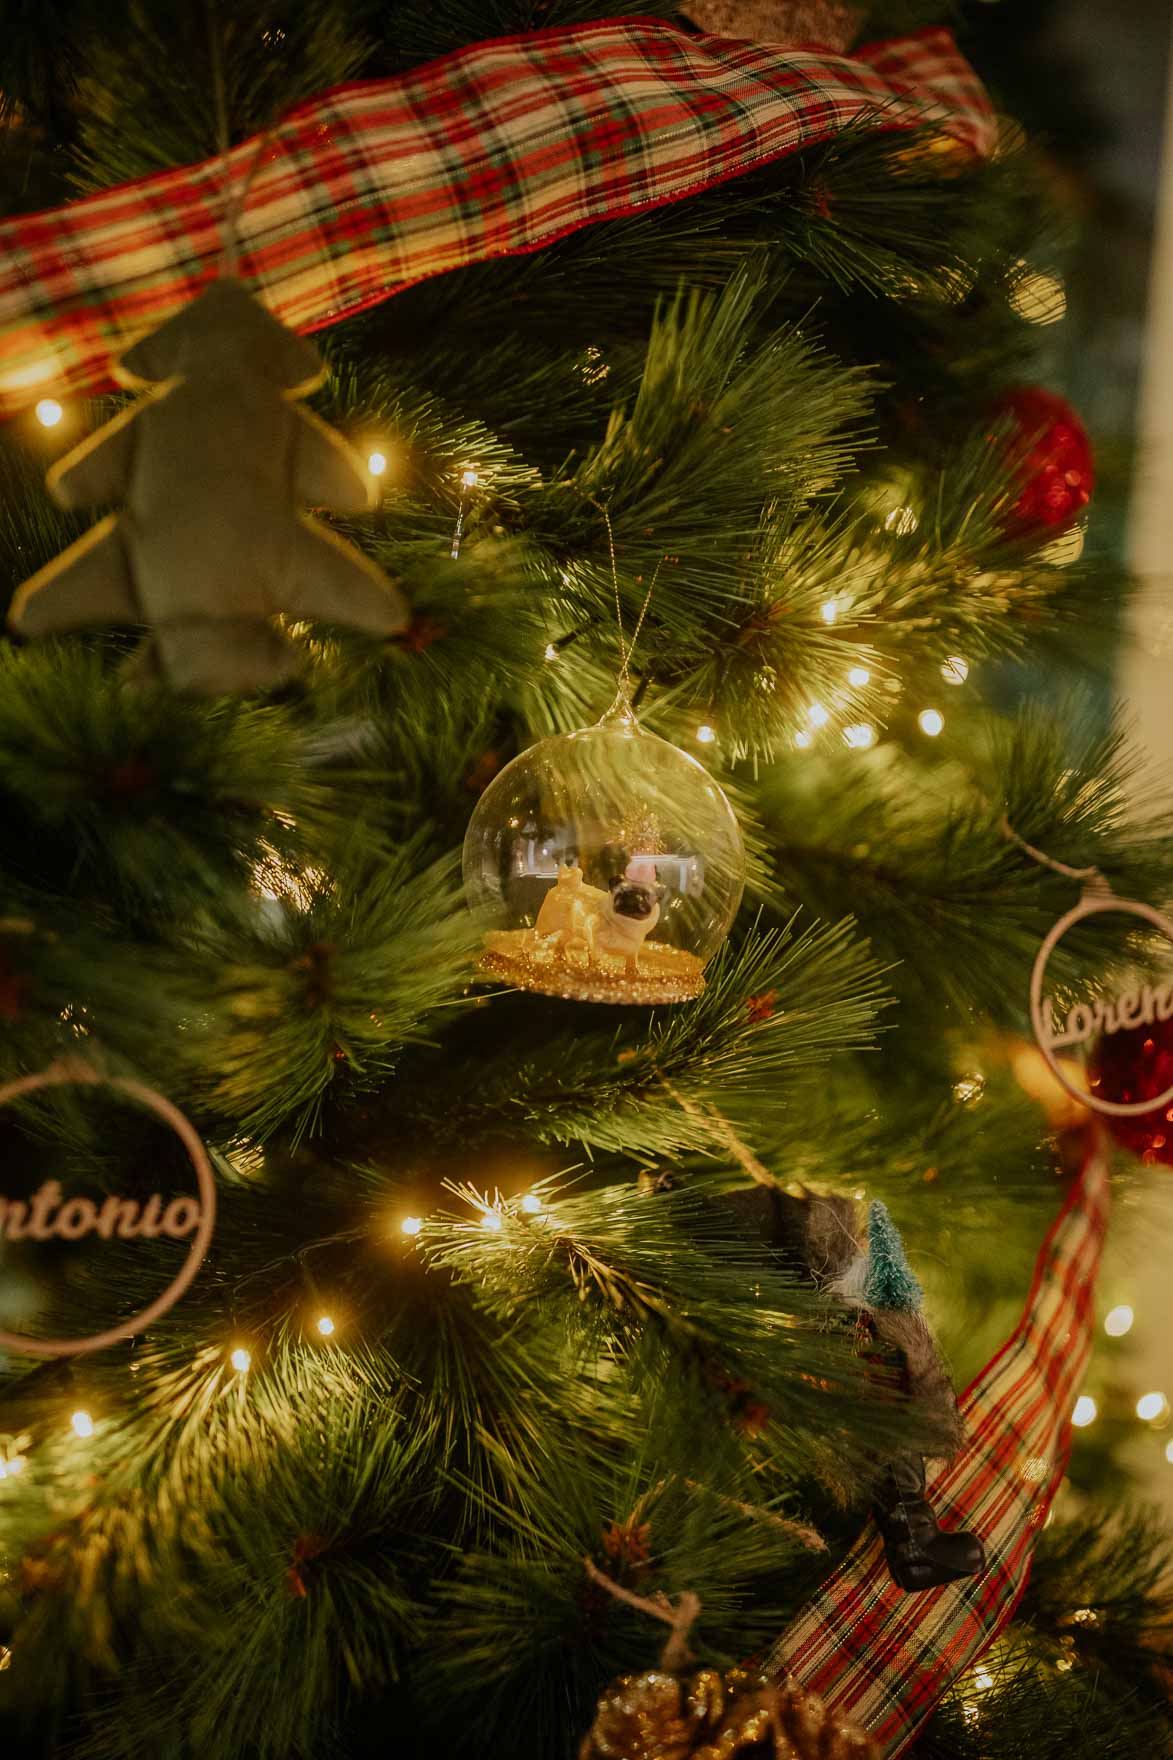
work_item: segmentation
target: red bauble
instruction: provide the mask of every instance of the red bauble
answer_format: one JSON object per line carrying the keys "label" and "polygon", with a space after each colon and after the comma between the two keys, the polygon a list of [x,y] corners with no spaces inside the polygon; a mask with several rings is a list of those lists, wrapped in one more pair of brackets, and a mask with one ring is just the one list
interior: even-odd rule
{"label": "red bauble", "polygon": [[1010,392],[995,405],[995,414],[1013,417],[1019,431],[1011,443],[1020,490],[1008,523],[1018,532],[1061,532],[1078,517],[1089,500],[1095,481],[1093,457],[1087,433],[1074,409],[1059,395],[1038,387],[1021,387]]}
{"label": "red bauble", "polygon": [[[1092,1092],[1102,1099],[1122,1103],[1133,1103],[1162,1095],[1173,1085],[1173,1020],[1121,1030],[1100,1037],[1089,1064],[1089,1082]],[[1106,1117],[1106,1122],[1114,1138],[1148,1164],[1173,1165],[1173,1101],[1154,1111],[1128,1117]]]}

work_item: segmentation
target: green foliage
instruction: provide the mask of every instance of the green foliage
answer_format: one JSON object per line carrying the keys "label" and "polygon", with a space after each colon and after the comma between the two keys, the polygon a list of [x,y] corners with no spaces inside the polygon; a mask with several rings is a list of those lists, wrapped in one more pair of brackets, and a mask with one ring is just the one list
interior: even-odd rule
{"label": "green foliage", "polygon": [[[210,1257],[184,1301],[133,1344],[67,1365],[6,1361],[0,1448],[19,1447],[25,1470],[0,1482],[0,1731],[29,1756],[260,1760],[372,1753],[570,1756],[606,1678],[654,1662],[662,1634],[587,1570],[643,1596],[698,1593],[697,1655],[728,1661],[770,1644],[853,1537],[885,1451],[933,1443],[895,1374],[861,1363],[845,1313],[729,1230],[727,1195],[757,1178],[872,1196],[873,1300],[898,1306],[924,1278],[927,1313],[970,1373],[1009,1331],[1056,1195],[1054,1141],[1015,1077],[1033,952],[1076,888],[1034,862],[1010,834],[1157,904],[1173,893],[1168,806],[1134,801],[1135,754],[1105,723],[1104,680],[1130,583],[1091,532],[1082,556],[1012,522],[1023,458],[996,395],[1040,375],[1040,338],[1012,298],[1025,267],[1059,266],[1047,178],[1009,132],[986,164],[937,150],[928,136],[857,129],[699,196],[420,284],[322,336],[333,370],[319,409],[388,465],[377,512],[344,525],[404,586],[413,626],[384,645],[296,627],[304,674],[269,700],[194,702],[124,688],[115,667],[130,631],[0,651],[0,1069],[6,1078],[80,1045],[108,1071],[147,1078],[191,1112],[215,1157],[220,1213]],[[627,629],[656,581],[632,668],[642,721],[701,758],[726,786],[746,833],[750,900],[694,1005],[610,1010],[472,985],[480,928],[461,903],[454,854],[485,783],[530,740],[596,719],[613,695],[617,656],[608,518]],[[607,0],[337,0],[314,8],[58,3],[8,8],[0,51],[0,187],[23,209],[217,151],[344,77],[390,75],[479,38],[613,15]],[[964,1681],[916,1745],[922,1760],[1156,1754],[1167,1746],[1165,1545],[1150,1522],[1045,1533],[1027,1596],[979,1687]],[[0,1121],[6,1190],[52,1175],[138,1196],[191,1177],[173,1141],[105,1096],[59,1090]],[[114,1240],[52,1259],[0,1242],[0,1311],[45,1334],[136,1313],[182,1259],[182,1243]],[[78,532],[39,487],[51,439],[18,421],[0,445],[0,569],[5,597]],[[1054,964],[1061,989],[1136,958],[1098,926]],[[869,34],[939,21],[944,8],[900,0],[868,8]],[[117,405],[73,404],[74,439]],[[936,742],[916,721],[932,705],[946,717]],[[1053,670],[1079,675],[1082,695],[1050,688]],[[962,689],[941,678],[954,655],[969,666]]]}

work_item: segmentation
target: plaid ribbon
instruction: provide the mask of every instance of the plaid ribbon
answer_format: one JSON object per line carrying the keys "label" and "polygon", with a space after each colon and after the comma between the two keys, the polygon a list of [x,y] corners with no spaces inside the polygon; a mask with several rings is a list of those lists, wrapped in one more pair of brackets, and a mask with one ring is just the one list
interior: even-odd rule
{"label": "plaid ribbon", "polygon": [[579,27],[554,28],[476,44],[396,79],[345,85],[298,108],[270,135],[200,164],[160,173],[41,214],[14,217],[0,226],[0,415],[11,414],[47,391],[101,387],[129,338],[161,323],[216,274],[227,202],[248,188],[239,230],[239,271],[281,320],[302,332],[327,327],[422,279],[495,256],[533,251],[588,224],[677,201],[865,121],[893,129],[932,123],[971,152],[990,151],[994,126],[988,98],[947,31],[933,30],[862,50],[855,58],[686,35],[659,21],[637,18]]}
{"label": "plaid ribbon", "polygon": [[944,1528],[975,1530],[985,1542],[988,1567],[979,1578],[907,1595],[890,1582],[879,1536],[870,1522],[848,1555],[769,1654],[768,1669],[792,1671],[800,1683],[867,1728],[888,1760],[903,1753],[944,1693],[981,1655],[1010,1619],[1026,1586],[1035,1536],[1043,1525],[1067,1467],[1073,1398],[1087,1366],[1094,1324],[1094,1291],[1109,1208],[1109,1174],[1105,1141],[1097,1134],[1090,1136],[1086,1161],[1040,1251],[1026,1308],[1014,1332],[959,1402],[969,1440],[958,1458],[929,1481],[930,1496]]}

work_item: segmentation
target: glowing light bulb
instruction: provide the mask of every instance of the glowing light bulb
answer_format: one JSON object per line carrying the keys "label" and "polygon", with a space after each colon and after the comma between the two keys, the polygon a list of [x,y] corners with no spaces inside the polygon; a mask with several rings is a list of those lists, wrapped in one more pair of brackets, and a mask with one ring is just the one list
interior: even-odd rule
{"label": "glowing light bulb", "polygon": [[922,731],[930,737],[936,737],[942,732],[944,724],[944,718],[938,710],[929,708],[921,711],[918,717],[918,723]]}
{"label": "glowing light bulb", "polygon": [[12,1477],[18,1476],[23,1472],[25,1465],[25,1460],[23,1456],[17,1455],[6,1463],[7,1476]]}
{"label": "glowing light bulb", "polygon": [[811,735],[804,730],[798,730],[794,736],[794,745],[800,749],[807,749],[811,744]]}
{"label": "glowing light bulb", "polygon": [[461,477],[461,482],[464,488],[468,488],[475,487],[479,481],[479,476],[475,469],[468,468],[463,471]]}
{"label": "glowing light bulb", "polygon": [[553,661],[557,659],[558,655],[557,647],[552,643],[548,643],[545,649],[544,656],[547,661]]}
{"label": "glowing light bulb", "polygon": [[994,1678],[987,1668],[978,1668],[975,1672],[973,1679],[975,1688],[980,1691],[987,1691],[994,1685]]}
{"label": "glowing light bulb", "polygon": [[484,1229],[490,1232],[500,1232],[502,1228],[502,1220],[500,1214],[494,1210],[487,1210],[482,1214],[481,1225]]}
{"label": "glowing light bulb", "polygon": [[1169,1404],[1165,1394],[1155,1391],[1144,1394],[1136,1403],[1136,1415],[1144,1421],[1159,1420],[1169,1415]]}
{"label": "glowing light bulb", "polygon": [[369,455],[367,462],[368,473],[374,476],[381,476],[385,472],[387,464],[386,456],[377,450]]}
{"label": "glowing light bulb", "polygon": [[1066,315],[1066,296],[1062,281],[1057,277],[1041,272],[1031,270],[1024,261],[1017,265],[1018,273],[1009,290],[1009,303],[1018,316],[1035,325],[1047,325],[1061,320]]}
{"label": "glowing light bulb", "polygon": [[324,1337],[330,1337],[335,1331],[335,1323],[333,1319],[327,1315],[320,1316],[316,1323],[318,1332]]}
{"label": "glowing light bulb", "polygon": [[528,1214],[534,1214],[539,1213],[542,1207],[541,1200],[534,1194],[531,1193],[524,1196],[521,1201],[521,1207],[522,1211]]}
{"label": "glowing light bulb", "polygon": [[76,1435],[81,1438],[88,1438],[92,1436],[94,1431],[94,1421],[91,1415],[83,1410],[77,1410],[71,1416],[71,1425]]}
{"label": "glowing light bulb", "polygon": [[715,729],[709,724],[703,724],[696,730],[696,738],[698,742],[707,744],[712,743],[716,740],[717,736]]}
{"label": "glowing light bulb", "polygon": [[947,683],[956,686],[964,685],[969,673],[969,666],[967,661],[959,656],[950,656],[943,662],[940,670],[943,678]]}
{"label": "glowing light bulb", "polygon": [[59,402],[51,398],[46,398],[39,401],[35,407],[35,414],[38,421],[46,428],[52,428],[59,424],[63,417],[64,412],[63,407]]}
{"label": "glowing light bulb", "polygon": [[246,1373],[250,1369],[252,1360],[250,1352],[241,1346],[232,1351],[230,1358],[231,1366],[239,1373]]}
{"label": "glowing light bulb", "polygon": [[963,1076],[956,1081],[953,1087],[953,1095],[956,1101],[961,1104],[969,1104],[980,1098],[984,1091],[985,1079],[979,1072]]}
{"label": "glowing light bulb", "polygon": [[876,737],[874,728],[870,723],[849,724],[843,731],[843,739],[848,746],[857,749],[868,749],[874,742]]}
{"label": "glowing light bulb", "polygon": [[1109,1337],[1122,1337],[1128,1333],[1134,1322],[1134,1312],[1130,1305],[1122,1304],[1113,1308],[1104,1318],[1104,1330]]}
{"label": "glowing light bulb", "polygon": [[849,670],[848,681],[851,686],[857,688],[864,688],[870,681],[870,672],[866,668],[857,666]]}
{"label": "glowing light bulb", "polygon": [[[1165,1448],[1165,1459],[1171,1464],[1173,1464],[1173,1441],[1170,1441]],[[9,1466],[10,1472],[15,1463],[10,1463]]]}
{"label": "glowing light bulb", "polygon": [[1081,1428],[1089,1426],[1096,1418],[1098,1410],[1095,1399],[1088,1395],[1081,1395],[1077,1400],[1073,1409],[1071,1421],[1074,1427]]}
{"label": "glowing light bulb", "polygon": [[838,615],[838,602],[832,599],[823,603],[820,609],[820,615],[823,621],[829,625],[835,622]]}
{"label": "glowing light bulb", "polygon": [[894,509],[885,517],[884,525],[885,529],[898,535],[908,535],[918,530],[919,520],[912,508],[906,506]]}
{"label": "glowing light bulb", "polygon": [[808,719],[813,727],[820,728],[826,725],[830,718],[828,710],[820,703],[814,703],[808,710]]}
{"label": "glowing light bulb", "polygon": [[408,1216],[402,1220],[400,1227],[402,1234],[409,1236],[416,1236],[422,1231],[423,1219],[417,1216]]}

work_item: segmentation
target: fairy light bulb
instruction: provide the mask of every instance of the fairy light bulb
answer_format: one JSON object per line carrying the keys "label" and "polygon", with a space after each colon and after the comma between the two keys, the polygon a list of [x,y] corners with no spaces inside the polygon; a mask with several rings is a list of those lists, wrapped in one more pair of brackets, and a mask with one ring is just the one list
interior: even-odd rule
{"label": "fairy light bulb", "polygon": [[46,428],[53,428],[61,422],[64,412],[63,407],[57,400],[49,398],[39,400],[35,407],[35,415],[40,424]]}
{"label": "fairy light bulb", "polygon": [[870,672],[864,667],[858,666],[852,668],[848,674],[848,683],[855,688],[864,688],[870,681]]}
{"label": "fairy light bulb", "polygon": [[[1166,1444],[1164,1453],[1166,1461],[1173,1465],[1173,1440]],[[10,1463],[10,1472],[15,1463]]]}
{"label": "fairy light bulb", "polygon": [[962,686],[968,677],[969,671],[969,664],[962,656],[949,656],[942,664],[940,669],[942,677],[946,683],[955,686]]}
{"label": "fairy light bulb", "polygon": [[479,478],[477,471],[471,468],[466,468],[461,475],[461,480],[462,486],[466,489],[477,486]]}
{"label": "fairy light bulb", "polygon": [[696,738],[698,742],[705,744],[713,743],[718,738],[715,730],[710,724],[701,724],[696,731]]}
{"label": "fairy light bulb", "polygon": [[843,739],[848,746],[854,749],[867,749],[875,742],[875,729],[871,724],[865,723],[847,725],[843,731]]}
{"label": "fairy light bulb", "polygon": [[386,456],[381,451],[373,451],[367,458],[367,468],[370,475],[377,477],[385,473],[387,466]]}
{"label": "fairy light bulb", "polygon": [[1084,1428],[1089,1426],[1096,1418],[1098,1411],[1096,1401],[1089,1395],[1084,1394],[1078,1398],[1073,1409],[1071,1420],[1073,1426],[1077,1428]]}
{"label": "fairy light bulb", "polygon": [[836,600],[832,599],[823,603],[820,609],[820,615],[825,624],[831,625],[837,621],[839,607]]}
{"label": "fairy light bulb", "polygon": [[1122,1304],[1113,1308],[1104,1318],[1104,1330],[1107,1335],[1114,1338],[1122,1337],[1128,1333],[1134,1322],[1134,1312],[1130,1305]]}
{"label": "fairy light bulb", "polygon": [[538,1214],[542,1208],[541,1200],[534,1194],[525,1194],[521,1201],[521,1210],[527,1214]]}
{"label": "fairy light bulb", "polygon": [[251,1353],[243,1347],[237,1347],[232,1351],[229,1359],[233,1369],[242,1374],[247,1373],[252,1365]]}
{"label": "fairy light bulb", "polygon": [[930,737],[936,737],[942,732],[944,725],[944,718],[938,710],[929,708],[921,711],[918,717],[918,724],[923,732]]}
{"label": "fairy light bulb", "polygon": [[1066,296],[1063,282],[1056,276],[1031,269],[1029,265],[1020,261],[1016,266],[1016,274],[1009,290],[1009,303],[1016,314],[1027,322],[1038,325],[1048,325],[1062,320],[1066,313]]}
{"label": "fairy light bulb", "polygon": [[316,1323],[317,1330],[322,1337],[329,1337],[333,1335],[336,1329],[334,1319],[328,1315],[324,1315],[319,1317]]}
{"label": "fairy light bulb", "polygon": [[794,734],[794,743],[797,748],[801,749],[805,749],[809,748],[812,742],[810,733],[800,729]]}
{"label": "fairy light bulb", "polygon": [[502,1218],[496,1210],[487,1210],[481,1216],[481,1226],[487,1231],[493,1233],[500,1232],[502,1228]]}
{"label": "fairy light bulb", "polygon": [[91,1437],[94,1432],[94,1421],[91,1415],[85,1410],[78,1410],[72,1413],[70,1422],[75,1433],[78,1437],[83,1439]]}
{"label": "fairy light bulb", "polygon": [[973,1679],[974,1687],[979,1691],[987,1691],[994,1686],[994,1677],[988,1669],[980,1667],[975,1671]]}
{"label": "fairy light bulb", "polygon": [[400,1223],[401,1232],[406,1236],[413,1237],[419,1235],[422,1229],[423,1219],[417,1216],[407,1216]]}
{"label": "fairy light bulb", "polygon": [[825,727],[830,718],[829,712],[822,703],[815,702],[808,710],[808,719],[811,725],[817,728]]}
{"label": "fairy light bulb", "polygon": [[1141,1396],[1136,1405],[1136,1413],[1139,1418],[1147,1422],[1158,1421],[1168,1416],[1169,1404],[1165,1395],[1158,1391],[1152,1391]]}
{"label": "fairy light bulb", "polygon": [[550,642],[545,646],[544,657],[548,662],[556,660],[558,656],[558,650],[554,643]]}

